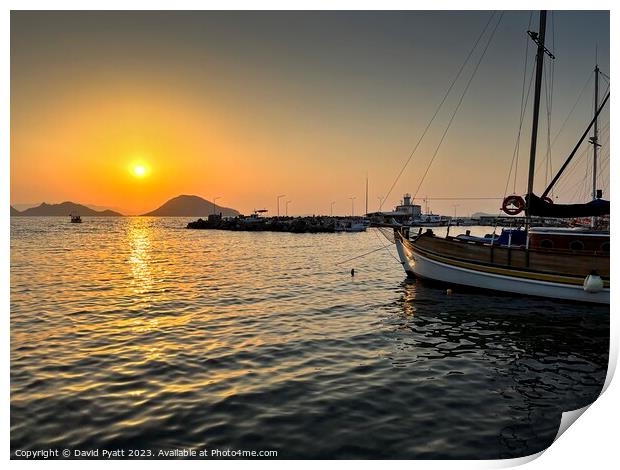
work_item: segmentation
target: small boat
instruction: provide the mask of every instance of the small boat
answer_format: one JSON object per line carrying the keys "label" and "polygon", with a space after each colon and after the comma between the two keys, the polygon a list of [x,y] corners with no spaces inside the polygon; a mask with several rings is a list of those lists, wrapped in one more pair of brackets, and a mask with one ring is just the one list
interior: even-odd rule
{"label": "small boat", "polygon": [[255,224],[261,222],[265,222],[263,221],[267,220],[260,216],[268,212],[268,210],[266,209],[255,209],[253,213],[250,216],[246,217],[242,217],[239,219],[242,224]]}
{"label": "small boat", "polygon": [[448,217],[430,213],[419,216],[419,217],[412,219],[411,224],[416,226],[427,227],[437,227],[448,226],[452,220]]}
{"label": "small boat", "polygon": [[336,232],[348,232],[352,233],[357,232],[365,232],[369,226],[369,222],[365,219],[360,220],[354,219],[343,219],[336,222],[334,230]]}
{"label": "small boat", "polygon": [[[485,289],[520,295],[529,295],[557,299],[604,304],[610,304],[610,232],[604,228],[586,227],[532,227],[533,217],[578,218],[596,218],[599,222],[608,221],[610,203],[602,199],[602,191],[597,189],[595,178],[591,202],[583,204],[556,204],[547,196],[594,125],[594,136],[590,141],[594,146],[596,166],[596,149],[598,145],[597,118],[610,97],[608,92],[600,107],[598,101],[598,91],[595,91],[595,115],[586,130],[565,162],[540,197],[534,194],[533,188],[538,118],[544,57],[551,54],[545,47],[546,11],[541,11],[539,33],[528,32],[537,46],[536,76],[528,186],[526,196],[512,195],[504,199],[502,210],[507,214],[513,216],[525,211],[526,221],[524,230],[505,229],[499,237],[449,236],[436,236],[431,229],[419,229],[417,234],[410,234],[411,225],[394,226],[394,239],[402,265],[409,276],[460,286]],[[597,65],[595,89],[598,90],[598,69]]]}
{"label": "small boat", "polygon": [[71,219],[71,223],[82,223],[82,220],[80,215],[70,215]]}

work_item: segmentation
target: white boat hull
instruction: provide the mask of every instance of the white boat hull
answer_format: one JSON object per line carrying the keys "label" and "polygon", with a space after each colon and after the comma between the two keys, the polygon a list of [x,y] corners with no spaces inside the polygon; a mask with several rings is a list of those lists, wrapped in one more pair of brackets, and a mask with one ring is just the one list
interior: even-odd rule
{"label": "white boat hull", "polygon": [[410,263],[410,259],[412,259],[413,253],[405,247],[401,241],[397,237],[395,242],[400,261],[407,275],[411,277],[415,277],[415,273],[411,264]]}
{"label": "white boat hull", "polygon": [[411,276],[458,285],[518,294],[592,303],[610,304],[610,296],[609,287],[597,292],[586,292],[582,286],[519,278],[479,271],[451,265],[430,259],[404,245],[401,240],[397,239],[396,245],[399,256],[406,273]]}

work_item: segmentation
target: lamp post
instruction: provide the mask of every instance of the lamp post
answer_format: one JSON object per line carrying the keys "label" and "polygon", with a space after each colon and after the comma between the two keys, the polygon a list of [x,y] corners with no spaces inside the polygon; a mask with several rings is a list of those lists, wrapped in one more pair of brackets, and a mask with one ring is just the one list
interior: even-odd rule
{"label": "lamp post", "polygon": [[352,207],[351,213],[352,218],[354,215],[354,199],[355,201],[356,197],[349,197],[349,198],[351,201],[351,209]]}
{"label": "lamp post", "polygon": [[279,217],[279,202],[280,198],[287,196],[284,194],[280,195],[278,195],[277,198],[277,217]]}
{"label": "lamp post", "polygon": [[214,197],[212,200],[213,206],[213,214],[215,214],[215,210],[216,204],[215,205],[216,200],[221,198],[219,195],[218,197]]}
{"label": "lamp post", "polygon": [[336,201],[332,201],[330,205],[330,217],[334,216],[333,215],[333,207]]}
{"label": "lamp post", "polygon": [[458,204],[454,204],[453,206],[454,210],[454,219],[456,219],[457,218],[456,213],[457,206],[458,208],[459,206]]}
{"label": "lamp post", "polygon": [[288,204],[293,201],[289,200],[287,200],[285,204],[285,214],[287,218],[288,216]]}

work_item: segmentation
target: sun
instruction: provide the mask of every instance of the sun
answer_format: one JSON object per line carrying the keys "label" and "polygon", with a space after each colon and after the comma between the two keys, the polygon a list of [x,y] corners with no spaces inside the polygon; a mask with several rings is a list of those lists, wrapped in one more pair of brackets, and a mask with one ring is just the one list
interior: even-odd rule
{"label": "sun", "polygon": [[146,175],[147,171],[146,167],[143,165],[135,165],[133,168],[133,174],[137,177],[143,177]]}

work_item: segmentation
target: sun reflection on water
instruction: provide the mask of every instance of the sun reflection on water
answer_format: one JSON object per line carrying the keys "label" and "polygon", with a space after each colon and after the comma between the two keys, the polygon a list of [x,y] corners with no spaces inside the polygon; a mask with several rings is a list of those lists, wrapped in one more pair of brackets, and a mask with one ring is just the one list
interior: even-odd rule
{"label": "sun reflection on water", "polygon": [[[63,219],[15,217],[11,221],[11,448],[135,446],[158,447],[225,445],[251,448],[263,434],[275,446],[299,457],[307,456],[308,438],[327,453],[333,446],[354,446],[368,436],[379,439],[368,449],[380,457],[390,446],[406,458],[428,445],[430,434],[436,451],[444,449],[442,442],[460,442],[463,422],[454,410],[476,409],[480,431],[467,436],[482,443],[463,448],[484,449],[495,428],[515,430],[507,445],[529,435],[532,405],[541,408],[584,406],[586,397],[597,397],[606,374],[608,326],[582,308],[561,305],[562,319],[545,305],[517,298],[512,306],[501,299],[462,295],[450,297],[442,290],[403,280],[402,267],[385,268],[393,260],[382,250],[369,255],[352,281],[348,271],[333,268],[333,260],[373,249],[376,239],[372,234],[302,236],[183,230],[187,219],[136,217],[102,218],[76,226]],[[440,428],[426,427],[422,436],[411,435],[410,421],[402,416],[446,424]],[[527,323],[538,335],[523,334],[521,310],[536,312]],[[532,399],[531,365],[542,379]],[[557,374],[558,358],[572,378]],[[336,416],[339,433],[325,435]],[[393,444],[382,436],[398,436]],[[502,394],[514,384],[505,400]]]}
{"label": "sun reflection on water", "polygon": [[416,287],[415,282],[407,280],[404,284],[403,302],[403,312],[405,316],[410,317],[414,316],[416,313],[416,307],[415,303],[416,295]]}
{"label": "sun reflection on water", "polygon": [[151,254],[151,231],[146,221],[140,218],[132,218],[128,230],[128,235],[130,251],[129,261],[133,278],[131,284],[135,293],[139,295],[152,291],[153,285],[153,279],[150,266]]}

